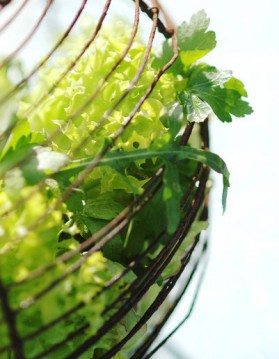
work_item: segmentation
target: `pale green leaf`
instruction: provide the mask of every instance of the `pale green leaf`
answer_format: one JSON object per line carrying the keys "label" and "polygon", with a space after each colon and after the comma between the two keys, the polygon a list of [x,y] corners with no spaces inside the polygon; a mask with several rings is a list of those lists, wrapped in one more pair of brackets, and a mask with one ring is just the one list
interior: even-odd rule
{"label": "pale green leaf", "polygon": [[207,31],[209,24],[209,19],[203,9],[196,14],[192,16],[189,23],[184,22],[179,26],[177,30],[178,36],[178,44],[180,52],[180,57],[185,69],[187,69],[190,65],[203,57],[208,53],[215,48],[216,44],[215,33],[212,31]]}
{"label": "pale green leaf", "polygon": [[199,123],[204,121],[209,115],[212,111],[211,107],[205,102],[201,100],[198,96],[195,95],[190,93],[182,92],[179,96],[180,103],[183,105],[183,109],[188,121],[191,122],[195,122]]}

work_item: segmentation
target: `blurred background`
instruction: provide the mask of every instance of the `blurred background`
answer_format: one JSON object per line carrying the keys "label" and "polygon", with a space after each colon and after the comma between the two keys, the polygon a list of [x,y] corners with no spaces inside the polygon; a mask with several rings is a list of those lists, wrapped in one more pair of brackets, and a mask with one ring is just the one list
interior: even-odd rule
{"label": "blurred background", "polygon": [[[211,122],[211,150],[219,154],[226,162],[231,173],[231,183],[226,214],[222,215],[221,200],[222,184],[219,176],[214,178],[215,186],[211,196],[210,223],[210,258],[204,281],[192,316],[167,344],[165,348],[159,351],[156,358],[207,359],[272,359],[279,358],[279,283],[279,195],[278,144],[279,122],[277,109],[279,96],[278,84],[279,44],[278,38],[279,30],[278,16],[279,12],[279,4],[278,0],[254,1],[235,0],[229,3],[216,0],[168,1],[161,1],[177,25],[190,19],[191,15],[204,8],[211,19],[210,29],[216,32],[218,41],[217,48],[205,58],[206,62],[216,65],[219,69],[232,69],[235,75],[245,83],[254,114],[244,119],[235,119],[232,124],[223,124],[216,120]],[[21,59],[27,59],[28,67],[39,61],[43,53],[47,52],[53,42],[53,37],[49,36],[50,29],[54,32],[69,23],[75,10],[80,6],[80,2],[60,0],[55,2],[56,9],[46,21],[37,35],[40,41],[33,40],[21,54]],[[9,46],[16,47],[36,18],[38,10],[44,1],[29,1],[23,16],[18,19],[17,27],[5,32],[1,38],[0,53],[9,53]],[[166,329],[166,335],[188,311],[196,282],[176,311]],[[128,14],[132,7],[127,6],[128,0],[116,1],[115,13]],[[92,14],[97,17],[104,1],[91,2]],[[8,18],[9,11],[4,10],[1,19]],[[48,35],[40,38],[40,33]],[[15,1],[15,5],[23,2]]]}
{"label": "blurred background", "polygon": [[[279,2],[275,0],[259,1],[246,1],[236,0],[229,3],[216,0],[203,0],[187,1],[177,0],[163,3],[178,24],[200,9],[205,9],[211,20],[210,28],[217,33],[217,48],[204,59],[222,69],[232,69],[235,76],[240,78],[246,86],[254,114],[244,119],[236,119],[230,124],[223,124],[216,120],[211,123],[211,150],[221,155],[226,162],[231,173],[231,186],[228,197],[227,212],[222,217],[220,204],[221,182],[217,177],[211,199],[211,209],[210,258],[204,282],[193,314],[189,320],[168,344],[170,351],[178,352],[176,357],[196,359],[270,359],[279,358],[279,224],[279,172],[278,168],[279,156],[278,146],[279,118],[277,109],[279,94],[278,86],[279,80],[279,43],[278,39],[279,27],[277,16],[279,12]],[[189,302],[186,297],[176,312],[173,323],[180,319]]]}

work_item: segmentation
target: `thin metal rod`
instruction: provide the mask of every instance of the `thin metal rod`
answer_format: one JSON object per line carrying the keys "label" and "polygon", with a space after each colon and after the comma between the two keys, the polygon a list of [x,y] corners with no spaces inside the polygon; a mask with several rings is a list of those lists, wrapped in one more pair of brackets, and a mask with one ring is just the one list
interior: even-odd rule
{"label": "thin metal rod", "polygon": [[[155,79],[150,87],[144,96],[143,96],[138,105],[129,117],[127,123],[122,127],[122,131],[118,131],[115,136],[115,138],[118,138],[130,122],[141,106],[142,104],[152,91],[156,84],[159,80],[162,75],[171,65],[176,58],[178,54],[177,51],[176,36],[174,36],[173,45],[174,43],[174,54],[172,58],[157,75]],[[64,274],[67,276],[73,272],[74,268],[79,268],[79,266],[89,257],[86,255],[78,261],[78,265],[77,262],[70,271]],[[71,186],[70,188],[74,188],[79,185],[81,184],[85,177],[84,175],[81,182],[81,179],[78,180],[76,185],[73,187]],[[154,21],[157,25],[156,21],[158,14],[155,8],[153,11],[154,15]],[[103,245],[107,243],[108,238],[112,238],[114,237],[107,236],[105,240],[104,237],[101,243],[105,243]],[[88,166],[88,170],[92,171],[92,164]],[[153,27],[150,39],[154,38],[153,31]],[[58,281],[54,281],[53,284],[57,285]],[[91,252],[92,249],[88,251],[88,256]],[[106,151],[110,150],[107,146]],[[86,172],[87,176],[90,172]],[[143,62],[144,64],[145,62],[145,58]],[[152,41],[150,40],[151,45]],[[95,164],[95,161],[92,162]],[[124,222],[125,224],[125,219]]]}
{"label": "thin metal rod", "polygon": [[73,29],[81,15],[84,10],[85,7],[88,0],[82,0],[81,6],[80,7],[75,15],[75,16],[68,28],[49,53],[42,58],[44,59],[40,61],[29,74],[18,83],[14,86],[14,88],[3,97],[0,100],[0,105],[1,105],[9,99],[19,91],[23,86],[26,83],[31,79],[33,75],[37,73],[39,69],[41,69],[47,62],[56,51],[62,44],[69,35],[70,33]]}
{"label": "thin metal rod", "polygon": [[[158,22],[158,31],[163,34],[166,38],[171,38],[173,35],[174,30],[173,29],[169,29],[165,27],[164,23],[159,19]],[[152,13],[150,10],[151,8],[142,0],[140,0],[140,7],[143,12],[146,13],[149,18],[152,19]],[[136,0],[132,0],[134,1]]]}
{"label": "thin metal rod", "polygon": [[[163,231],[160,236],[157,237],[148,247],[142,254],[138,256],[131,262],[130,263],[125,270],[116,276],[109,282],[105,284],[105,285],[96,296],[102,293],[103,291],[108,289],[113,285],[121,278],[124,276],[139,263],[141,259],[155,247],[162,239],[162,237],[166,235],[166,231]],[[79,303],[79,304],[51,322],[33,333],[24,337],[25,340],[31,339],[35,336],[48,329],[49,328],[67,317],[77,310],[81,309],[84,305],[84,303]],[[191,188],[193,187],[195,183],[197,178],[197,174],[195,174],[192,180],[192,184]],[[157,175],[161,175],[163,169],[160,169]],[[9,348],[7,347],[3,348],[2,349],[3,350]],[[91,300],[95,299],[95,295],[93,299]],[[183,208],[183,204],[181,207]],[[199,168],[198,171],[199,173]],[[130,289],[131,291],[131,286]]]}
{"label": "thin metal rod", "polygon": [[4,31],[16,18],[24,8],[30,0],[24,0],[20,6],[16,11],[0,28],[0,33]]}
{"label": "thin metal rod", "polygon": [[[89,47],[96,37],[99,32],[101,28],[108,11],[111,4],[111,0],[107,0],[102,13],[95,30],[91,38],[90,39],[83,48],[76,59],[72,62],[71,63],[67,69],[58,80],[54,84],[47,94],[40,99],[37,103],[37,105],[38,105],[52,93],[56,87],[64,78],[75,66],[78,61],[83,55]],[[49,209],[44,215],[37,219],[36,223],[35,223],[28,228],[27,227],[26,236],[19,237],[15,239],[15,242],[18,242],[24,239],[31,231],[36,229],[52,212],[52,211],[60,205],[61,201],[62,200],[58,201],[56,207],[52,208]],[[26,158],[25,161],[29,161],[29,158]],[[29,116],[31,114],[29,113],[28,113]],[[50,0],[48,1],[52,1],[54,0]],[[25,116],[27,116],[26,112]]]}
{"label": "thin metal rod", "polygon": [[[116,305],[117,311],[104,324],[95,335],[86,339],[81,347],[73,351],[67,358],[75,359],[78,355],[83,353],[93,345],[137,304],[170,262],[182,243],[189,229],[197,214],[203,205],[205,186],[208,176],[208,169],[198,164],[195,175],[182,203],[182,207],[187,206],[189,202],[193,200],[187,213],[184,217],[175,235],[171,237],[165,246],[147,268],[143,277],[138,277],[131,284],[127,293],[129,297],[122,304],[123,292],[112,305],[107,306],[104,313],[108,313],[111,308]],[[88,250],[88,256],[101,248],[126,226],[130,221],[154,196],[160,188],[163,168],[161,168],[157,177],[151,179],[144,192],[144,196],[140,196],[117,217],[100,231],[97,236],[92,236],[79,247],[77,251],[68,252],[60,257],[54,265],[48,266],[35,271],[24,281],[10,285],[9,290],[39,277],[56,266],[61,258],[65,262],[74,257],[84,250]],[[174,55],[171,61],[161,69],[144,95],[130,114],[129,120],[115,133],[114,142],[121,136],[137,112],[153,90],[162,75],[175,60],[177,56],[177,47],[175,30],[165,28],[164,24],[158,19],[158,8],[147,8],[144,1],[136,0],[136,4],[153,19],[154,35],[157,27],[168,37],[173,36],[173,43]],[[118,350],[122,348],[125,344],[154,313],[165,299],[175,284],[183,270],[177,275],[171,277],[165,284],[154,302],[135,326],[120,342],[103,355],[103,359],[112,357]],[[92,300],[113,286],[121,278],[138,264],[151,248],[155,248],[160,239],[166,235],[165,230],[153,241],[147,249],[133,259],[122,272],[113,277],[96,295]],[[69,266],[65,273],[47,286],[33,297],[33,305],[69,275],[75,272],[87,258],[87,253],[84,257],[80,258],[73,264]],[[86,304],[81,302],[44,326],[18,340],[23,341],[32,339],[52,326],[67,318],[77,311],[83,308]],[[64,339],[39,354],[33,359],[47,357],[53,352],[77,336],[83,334],[85,330],[89,328],[89,323],[85,323],[74,331],[66,335]],[[98,96],[93,93],[88,101],[72,115],[77,117]],[[186,267],[198,242],[198,239],[182,260],[182,267]],[[75,187],[82,184],[86,176],[79,178],[71,190],[71,185],[65,192],[61,200],[65,200]],[[181,145],[185,145],[189,139],[192,129],[189,125],[185,130]],[[101,153],[97,162],[92,161],[86,170],[90,173],[106,153]],[[164,324],[161,323],[149,338],[150,342],[156,338],[159,326]],[[201,129],[202,136],[206,137],[207,126]],[[12,311],[13,317],[24,308],[20,308]],[[200,180],[199,187],[195,188],[196,179]],[[125,56],[116,63],[115,70],[119,65]],[[147,57],[150,53],[153,41],[152,39]],[[203,145],[204,149],[208,147],[205,140]],[[7,287],[5,288],[6,298],[8,295]],[[20,352],[18,358],[23,358]],[[178,304],[174,302],[173,308]],[[102,86],[95,91],[100,91]],[[13,348],[16,343],[11,343]],[[29,304],[23,309],[29,308]],[[134,40],[130,40],[131,45]]]}
{"label": "thin metal rod", "polygon": [[[53,211],[71,195],[75,188],[81,185],[85,179],[93,170],[104,156],[110,149],[112,143],[114,143],[124,131],[132,120],[141,107],[143,103],[149,96],[162,75],[168,68],[172,63],[172,58],[169,63],[158,73],[155,79],[145,94],[140,100],[133,111],[132,111],[124,125],[117,131],[114,137],[111,141],[111,144],[105,147],[100,154],[95,157],[79,175],[73,182],[64,192],[62,196],[55,205],[48,209],[45,213],[26,229],[26,235],[15,239],[16,242],[24,239],[29,233],[37,228]],[[156,27],[153,25],[157,23],[158,15],[156,10],[154,10],[154,21],[150,36],[148,46],[141,66],[134,79],[133,84],[139,80],[138,79],[142,73],[147,62],[151,49],[152,43],[154,38]],[[80,142],[84,145],[84,140]],[[174,57],[178,55],[175,53]],[[131,87],[130,91],[133,89]]]}
{"label": "thin metal rod", "polygon": [[[156,324],[152,331],[145,341],[139,347],[134,354],[131,359],[141,359],[147,350],[148,350],[159,334],[161,330],[182,298],[192,280],[195,273],[197,269],[199,263],[202,259],[202,256],[206,253],[208,246],[208,242],[206,237],[202,246],[201,253],[198,258],[194,267],[188,278],[182,291],[173,302],[173,303],[160,322]],[[192,312],[203,278],[204,273],[206,265],[205,265],[202,273],[195,293],[193,302],[189,314],[188,318]],[[208,216],[208,210],[205,206],[200,216],[200,220],[206,220]],[[194,249],[195,251],[200,239],[200,233],[196,238],[192,248],[192,253]],[[182,259],[182,264],[185,268],[188,263],[187,260],[188,253],[186,253]],[[184,323],[187,319],[185,317]]]}
{"label": "thin metal rod", "polygon": [[55,81],[54,82],[52,87],[28,110],[24,113],[24,116],[30,116],[31,113],[39,106],[51,95],[58,85],[59,85],[72,69],[74,69],[77,64],[82,57],[86,52],[90,46],[94,41],[101,29],[104,21],[106,17],[111,4],[111,0],[107,0],[102,11],[102,13],[99,19],[96,27],[90,39],[89,39],[81,50],[77,57],[73,60],[59,78]]}
{"label": "thin metal rod", "polygon": [[[89,338],[78,348],[64,359],[73,359],[77,357],[83,353],[98,341],[98,340],[121,320],[143,296],[147,292],[150,287],[157,279],[161,272],[170,261],[175,253],[174,250],[167,258],[164,263],[151,280],[150,281],[148,275],[148,284],[144,281],[141,288],[137,288],[136,292],[133,292],[130,298],[124,302],[124,303],[115,314],[111,316],[109,320],[99,329],[97,333]],[[128,339],[136,333],[140,328],[149,318],[154,312],[154,307],[159,304],[157,302],[156,305],[152,304],[152,310],[147,310],[148,314],[144,315],[137,324],[136,329],[132,329],[132,334],[129,333],[117,346],[117,351],[126,343]],[[192,221],[195,217],[196,212],[200,206],[202,200],[202,196],[199,196],[199,200],[195,202],[193,209],[191,213]],[[110,350],[114,350],[109,353],[114,353],[116,346]],[[171,278],[168,282],[169,286],[173,278]],[[203,192],[203,188],[201,186],[199,191]],[[177,230],[176,235],[179,234]],[[102,357],[106,359],[106,356]],[[188,216],[189,221],[190,223],[190,219]]]}
{"label": "thin metal rod", "polygon": [[[131,48],[132,44],[137,32],[139,23],[139,6],[138,1],[136,1],[134,22],[132,32],[127,45],[119,59],[114,65],[97,87],[95,91],[91,96],[89,101],[80,108],[79,111],[83,110],[96,98],[104,84],[107,82],[113,73],[119,66]],[[47,59],[45,59],[23,80],[16,86],[20,87],[25,80],[29,80],[32,75],[37,71],[39,66],[44,64]],[[51,134],[45,143],[42,143],[42,146],[47,145],[60,133],[60,129]],[[24,198],[20,201],[20,205],[24,204],[25,202],[30,200],[37,192],[36,190]],[[19,204],[19,202],[11,208],[0,215],[0,216],[4,216],[9,214],[16,209]],[[68,121],[75,118],[80,114],[76,113],[76,114],[69,118],[68,117]],[[66,32],[59,42],[61,43],[66,36]],[[76,21],[74,20],[70,27],[73,28],[73,26]],[[51,56],[51,52],[47,57],[49,58]],[[7,98],[4,97],[2,100],[5,101]],[[55,48],[51,51],[55,52]],[[85,3],[88,0],[84,0]],[[2,103],[0,99],[0,105]],[[84,10],[82,8],[80,11]],[[84,145],[83,141],[81,141],[83,144]],[[76,17],[78,17],[78,13]]]}
{"label": "thin metal rod", "polygon": [[80,253],[89,249],[98,241],[105,235],[115,228],[115,226],[119,224],[127,216],[132,213],[133,209],[143,201],[147,196],[150,191],[154,190],[154,188],[161,179],[161,177],[164,169],[160,168],[157,172],[153,178],[149,182],[144,190],[144,192],[140,195],[128,206],[124,210],[105,226],[99,231],[95,234],[91,236],[86,240],[75,250],[66,253],[57,258],[55,264],[52,264],[34,272],[26,278],[21,281],[10,284],[7,288],[13,288],[28,282],[37,278],[54,268],[60,263],[64,263],[68,261]]}
{"label": "thin metal rod", "polygon": [[[124,124],[116,133],[112,139],[110,145],[106,146],[91,162],[64,193],[63,192],[62,201],[65,201],[73,191],[75,188],[82,184],[85,179],[92,171],[96,167],[100,161],[111,148],[111,145],[115,143],[120,136],[131,122],[134,117],[141,107],[143,102],[141,99],[130,114]],[[149,38],[147,47],[141,64],[135,76],[127,90],[123,94],[117,102],[98,122],[99,126],[105,122],[112,113],[113,113],[132,90],[140,78],[146,66],[152,47],[154,39],[157,26],[158,16],[158,12],[154,10],[153,19],[153,23]],[[81,142],[72,152],[77,153],[80,149],[91,137],[97,129],[97,127],[92,131],[90,131],[89,135],[81,141]],[[149,90],[148,90],[144,96],[144,102],[147,97],[146,96]]]}
{"label": "thin metal rod", "polygon": [[12,1],[10,0],[0,0],[0,13],[5,7],[6,6]]}
{"label": "thin metal rod", "polygon": [[1,280],[0,281],[0,295],[3,312],[4,317],[7,325],[8,327],[10,339],[14,350],[15,356],[16,359],[24,359],[23,348],[23,344],[18,334],[16,326],[16,320],[15,315],[12,309],[9,304],[8,295],[8,293]]}
{"label": "thin metal rod", "polygon": [[[194,309],[201,287],[205,274],[206,269],[208,261],[206,260],[196,288],[191,304],[187,314],[183,319],[153,350],[144,357],[144,359],[149,359],[176,333],[179,329],[190,317]],[[160,331],[167,321],[174,310],[181,300],[183,296],[188,288],[205,252],[203,251],[194,268],[183,290],[172,306],[171,310],[167,314],[164,319],[160,324],[160,328],[154,340],[160,332]],[[140,357],[135,356],[130,359],[142,358],[142,352]],[[153,343],[150,343],[149,345],[149,346]]]}
{"label": "thin metal rod", "polygon": [[48,0],[46,5],[43,11],[35,25],[27,36],[17,48],[0,63],[0,70],[9,63],[10,63],[13,58],[24,48],[35,34],[37,30],[41,24],[43,20],[47,14],[49,9],[53,3],[54,0]]}
{"label": "thin metal rod", "polygon": [[201,204],[201,195],[203,192],[203,187],[205,186],[205,182],[207,175],[205,172],[203,180],[201,177],[201,184],[197,192],[197,197],[193,203],[191,208],[182,221],[176,232],[173,236],[167,243],[158,255],[157,255],[149,266],[145,274],[146,278],[144,279],[139,277],[132,283],[130,287],[123,292],[115,301],[108,306],[104,312],[104,314],[111,309],[126,296],[129,292],[132,292],[132,296],[136,296],[139,295],[139,287],[143,290],[150,287],[155,282],[166,267],[173,257],[175,253],[179,248],[187,233],[191,225],[197,211]]}

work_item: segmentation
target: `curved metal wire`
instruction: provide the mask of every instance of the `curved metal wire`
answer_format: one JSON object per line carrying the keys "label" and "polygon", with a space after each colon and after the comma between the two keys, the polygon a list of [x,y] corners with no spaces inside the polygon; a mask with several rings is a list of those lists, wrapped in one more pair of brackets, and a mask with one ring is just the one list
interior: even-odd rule
{"label": "curved metal wire", "polygon": [[[17,17],[21,12],[30,0],[24,0],[17,10],[15,12],[0,28],[0,33],[4,31],[7,27],[15,21]],[[10,4],[9,3],[9,1],[6,1],[6,5]],[[5,5],[3,5],[2,9],[3,9]],[[0,10],[1,12],[1,8],[0,6]],[[5,4],[5,2],[2,3]],[[0,5],[1,7],[1,2]]]}
{"label": "curved metal wire", "polygon": [[4,9],[4,7],[8,5],[11,1],[12,0],[0,0],[0,11]]}
{"label": "curved metal wire", "polygon": [[11,62],[14,58],[28,43],[36,33],[42,22],[49,10],[51,5],[52,5],[54,0],[47,0],[47,2],[42,12],[34,26],[26,37],[16,49],[5,58],[4,58],[0,64],[0,70],[5,66]]}
{"label": "curved metal wire", "polygon": [[[17,93],[22,87],[25,84],[45,65],[52,56],[59,48],[63,43],[69,35],[75,26],[82,13],[83,12],[88,0],[82,0],[81,6],[80,7],[74,17],[71,23],[67,29],[61,37],[56,43],[49,53],[45,55],[41,61],[35,66],[33,70],[18,83],[13,87],[13,89],[0,99],[0,106]],[[28,0],[27,1],[22,4],[25,4]]]}

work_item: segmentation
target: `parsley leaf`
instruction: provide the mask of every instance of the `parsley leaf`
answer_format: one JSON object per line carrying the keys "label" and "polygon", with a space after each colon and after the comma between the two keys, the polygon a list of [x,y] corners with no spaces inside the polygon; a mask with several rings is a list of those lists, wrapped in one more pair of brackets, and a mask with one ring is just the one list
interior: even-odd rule
{"label": "parsley leaf", "polygon": [[[144,159],[153,158],[162,158],[167,164],[167,168],[164,181],[167,186],[163,197],[165,201],[166,210],[168,214],[167,218],[168,224],[168,230],[171,234],[174,230],[173,221],[178,221],[178,219],[174,220],[172,212],[173,208],[176,215],[177,213],[178,202],[180,201],[180,190],[171,183],[171,181],[176,182],[175,186],[180,186],[179,183],[175,167],[170,165],[170,162],[188,159],[203,163],[217,172],[223,174],[223,195],[222,199],[223,209],[224,211],[226,206],[227,189],[229,186],[229,172],[225,163],[219,156],[213,153],[199,149],[193,148],[188,146],[182,147],[178,145],[170,143],[167,143],[163,145],[154,144],[148,149],[143,149],[131,151],[115,151],[107,153],[105,157],[101,159],[98,165],[101,166],[110,166],[115,169],[122,168],[129,165],[132,162]],[[63,178],[67,177],[67,172],[70,177],[75,169],[76,172],[84,170],[88,164],[90,164],[93,158],[85,158],[85,159],[73,161],[70,165],[60,172]],[[174,198],[170,199],[169,193],[172,192]],[[55,178],[59,181],[59,177]]]}
{"label": "parsley leaf", "polygon": [[[215,48],[216,44],[215,32],[211,31],[207,31],[210,21],[205,11],[202,10],[192,16],[189,22],[183,22],[177,29],[177,38],[178,42],[179,56],[174,64],[169,71],[175,74],[181,74],[187,71],[190,65],[203,57]],[[163,44],[162,49],[162,53],[155,59],[154,64],[156,66],[161,67],[170,60],[173,55],[173,49],[168,39]]]}
{"label": "parsley leaf", "polygon": [[204,64],[193,65],[189,72],[189,82],[188,80],[186,91],[178,96],[188,116],[190,116],[192,112],[188,108],[188,98],[195,96],[201,100],[209,104],[216,116],[223,122],[232,122],[232,115],[239,117],[244,117],[244,116],[252,113],[253,111],[248,102],[244,101],[241,97],[247,97],[247,94],[241,81],[231,76],[226,72],[217,70],[215,67]]}
{"label": "parsley leaf", "polygon": [[210,21],[206,14],[205,10],[202,10],[192,16],[189,23],[184,22],[178,27],[177,31],[178,41],[178,45],[180,52],[180,57],[181,61],[184,66],[184,69],[186,69],[193,63],[203,57],[215,48],[216,44],[215,32],[211,31],[207,31]]}
{"label": "parsley leaf", "polygon": [[206,102],[202,101],[199,97],[194,94],[184,91],[186,92],[181,92],[178,96],[180,102],[183,106],[183,111],[187,117],[188,122],[203,122],[208,116],[212,111],[210,107]]}

